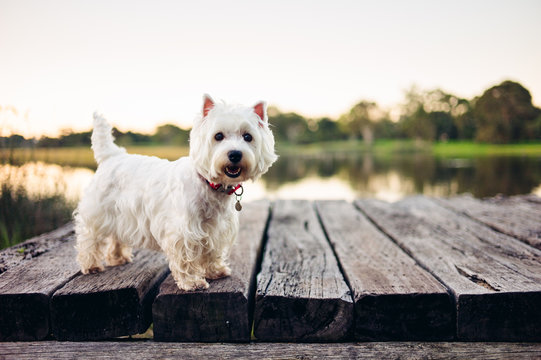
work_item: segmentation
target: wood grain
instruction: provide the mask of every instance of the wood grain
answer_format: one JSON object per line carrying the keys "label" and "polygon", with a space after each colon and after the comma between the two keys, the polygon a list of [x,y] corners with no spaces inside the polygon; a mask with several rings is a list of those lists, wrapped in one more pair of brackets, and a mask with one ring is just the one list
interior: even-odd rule
{"label": "wood grain", "polygon": [[188,343],[164,343],[148,341],[100,342],[24,342],[0,343],[0,358],[7,360],[17,360],[52,359],[56,360],[85,358],[92,359],[179,359],[259,359],[354,359],[466,359],[477,360],[520,359],[541,359],[541,343],[488,343],[456,342],[384,342],[305,344],[286,343],[212,344]]}
{"label": "wood grain", "polygon": [[105,272],[89,275],[79,275],[53,294],[51,302],[51,318],[53,335],[59,340],[68,340],[73,341],[106,339],[121,336],[132,335],[145,332],[151,322],[151,306],[158,287],[169,271],[166,260],[162,253],[146,250],[137,250],[134,254],[133,262],[119,266],[106,268]]}
{"label": "wood grain", "polygon": [[446,289],[431,275],[416,264],[414,260],[405,253],[350,204],[343,201],[316,202],[320,218],[353,292],[355,304],[355,339],[366,341],[375,340],[432,340],[453,339],[455,332],[455,313],[453,301]]}
{"label": "wood grain", "polygon": [[79,268],[75,261],[74,241],[69,241],[54,248],[54,250],[24,263],[24,266],[15,266],[0,275],[0,341],[29,340],[41,340],[50,334],[49,309],[50,298],[54,291],[66,283],[79,272]]}
{"label": "wood grain", "polygon": [[457,305],[457,335],[459,339],[470,340],[510,341],[519,340],[537,341],[541,339],[541,252],[513,238],[495,231],[475,221],[444,208],[433,201],[423,197],[413,197],[393,204],[375,200],[361,200],[354,202],[362,211],[409,254],[447,286],[455,297]]}
{"label": "wood grain", "polygon": [[539,204],[541,204],[541,197],[538,196],[534,194],[528,194],[524,195],[518,195],[514,197],[519,198],[521,199]]}
{"label": "wood grain", "polygon": [[259,254],[269,214],[269,201],[260,201],[244,204],[240,217],[240,229],[237,241],[232,250],[230,260],[232,275],[226,278],[210,281],[210,289],[188,292],[179,290],[172,277],[168,276],[162,285],[153,306],[154,328],[154,338],[159,341],[249,341],[252,321],[251,312],[255,274]]}
{"label": "wood grain", "polygon": [[74,239],[74,226],[71,222],[63,226],[50,232],[34,237],[14,246],[1,250],[0,251],[0,274],[15,266],[30,260],[50,251],[56,247]]}
{"label": "wood grain", "polygon": [[335,257],[329,244],[326,239],[312,204],[307,201],[280,201],[275,202],[268,231],[268,238],[262,262],[261,271],[258,275],[254,319],[254,334],[257,339],[265,341],[334,341],[343,339],[347,336],[352,324],[353,310],[351,294],[340,271]]}
{"label": "wood grain", "polygon": [[437,201],[447,207],[457,212],[462,213],[481,222],[498,231],[517,238],[541,250],[541,203],[532,202],[520,197],[500,197],[492,199],[487,199],[483,201],[473,198],[470,194],[447,199],[438,199]]}

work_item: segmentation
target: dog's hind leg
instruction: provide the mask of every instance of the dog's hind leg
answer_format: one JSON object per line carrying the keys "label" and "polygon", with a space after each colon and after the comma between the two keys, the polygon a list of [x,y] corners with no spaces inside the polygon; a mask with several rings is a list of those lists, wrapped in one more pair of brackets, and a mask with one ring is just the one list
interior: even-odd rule
{"label": "dog's hind leg", "polygon": [[222,253],[217,251],[215,251],[210,254],[206,267],[205,277],[209,279],[217,279],[231,275],[231,270],[226,261]]}
{"label": "dog's hind leg", "polygon": [[132,261],[132,251],[131,247],[124,244],[115,236],[112,236],[109,244],[105,252],[106,256],[106,261],[107,265],[111,266],[115,266],[124,264]]}
{"label": "dog's hind leg", "polygon": [[208,279],[217,279],[231,275],[231,270],[228,264],[228,260],[232,246],[235,241],[238,231],[238,221],[234,221],[230,223],[222,223],[222,227],[217,229],[217,231],[213,233],[213,237],[211,243],[215,245],[208,254],[205,263],[205,277]]}
{"label": "dog's hind leg", "polygon": [[106,242],[106,238],[98,238],[87,229],[82,229],[78,226],[77,231],[77,243],[76,248],[78,252],[77,257],[77,261],[83,274],[96,273],[104,270],[103,261],[104,256],[103,252],[103,248]]}

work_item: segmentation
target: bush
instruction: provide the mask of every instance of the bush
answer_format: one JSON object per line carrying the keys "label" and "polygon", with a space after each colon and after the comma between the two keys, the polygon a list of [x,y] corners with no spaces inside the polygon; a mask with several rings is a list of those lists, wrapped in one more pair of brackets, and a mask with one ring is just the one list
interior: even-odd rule
{"label": "bush", "polygon": [[55,194],[48,196],[41,196],[34,199],[30,197],[22,187],[17,187],[7,182],[1,184],[0,191],[0,249],[14,245],[31,237],[46,232],[51,231],[66,223],[70,220],[74,205],[68,203],[62,194]]}

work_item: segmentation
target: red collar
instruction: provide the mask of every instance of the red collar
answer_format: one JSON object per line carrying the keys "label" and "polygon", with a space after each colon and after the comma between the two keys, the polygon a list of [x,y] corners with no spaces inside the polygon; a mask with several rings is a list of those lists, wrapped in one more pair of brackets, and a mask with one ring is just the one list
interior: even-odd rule
{"label": "red collar", "polygon": [[225,193],[228,195],[231,195],[235,193],[235,191],[242,187],[242,184],[234,185],[232,185],[225,187],[221,184],[215,184],[202,177],[202,178],[213,190]]}

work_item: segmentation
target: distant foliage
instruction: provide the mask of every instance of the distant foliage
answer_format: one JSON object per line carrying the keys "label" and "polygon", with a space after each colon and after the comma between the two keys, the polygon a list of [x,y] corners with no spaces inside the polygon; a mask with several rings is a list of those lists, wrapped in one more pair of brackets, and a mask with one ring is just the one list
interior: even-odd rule
{"label": "distant foliage", "polygon": [[386,115],[378,106],[375,102],[372,102],[363,100],[354,106],[350,111],[350,112],[340,117],[339,121],[352,138],[357,138],[362,137],[363,140],[370,145],[372,144],[374,137],[374,129],[377,122],[386,117]]}
{"label": "distant foliage", "polygon": [[485,91],[481,97],[475,101],[474,116],[478,130],[476,134],[476,140],[484,142],[505,143],[516,141],[540,139],[541,131],[541,110],[535,107],[532,103],[532,99],[528,90],[518,83],[510,81],[506,81],[498,85],[493,87]]}
{"label": "distant foliage", "polygon": [[430,141],[439,140],[462,139],[472,139],[475,130],[470,127],[472,123],[470,120],[471,107],[468,100],[446,93],[439,89],[427,91],[420,91],[414,87],[406,92],[406,101],[402,106],[402,112],[399,124],[403,131],[408,137]]}
{"label": "distant foliage", "polygon": [[68,222],[74,209],[74,204],[69,203],[61,194],[56,194],[48,196],[42,196],[37,198],[29,196],[24,188],[14,186],[9,180],[1,184],[0,189],[0,249],[11,246],[38,234],[50,231]]}
{"label": "distant foliage", "polygon": [[90,146],[90,139],[91,133],[90,131],[84,132],[75,133],[70,130],[63,130],[61,134],[58,138],[44,137],[40,138],[37,142],[37,146],[46,148],[51,147],[76,146]]}
{"label": "distant foliage", "polygon": [[274,135],[278,141],[285,141],[294,144],[299,144],[313,142],[309,135],[309,128],[307,119],[300,115],[294,112],[286,113],[282,113],[277,108],[271,107],[268,110],[269,122]]}
{"label": "distant foliage", "polygon": [[188,145],[189,137],[189,130],[184,130],[174,125],[170,124],[164,124],[166,125],[159,126],[156,131],[151,137],[152,142],[159,144],[174,145]]}
{"label": "distant foliage", "polygon": [[16,134],[6,137],[0,137],[0,148],[12,148],[27,147],[31,147],[35,145],[35,140],[33,139],[25,139],[23,136]]}
{"label": "distant foliage", "polygon": [[[487,90],[479,97],[469,100],[446,92],[440,89],[423,90],[413,87],[405,92],[405,100],[398,108],[399,116],[390,116],[389,110],[381,108],[376,102],[361,100],[348,111],[337,119],[324,118],[307,118],[295,112],[281,112],[278,108],[271,106],[268,110],[269,121],[277,143],[300,144],[351,139],[361,139],[370,146],[375,139],[391,139],[408,138],[429,141],[466,140],[475,140],[479,142],[500,143],[535,140],[541,140],[541,110],[533,105],[530,93],[520,83],[505,81]],[[114,134],[118,144],[123,146],[138,145],[188,145],[189,132],[169,123],[156,128],[155,134],[142,134],[129,131],[124,133],[114,128]],[[35,147],[90,146],[91,131],[76,133],[66,130],[57,138],[42,137],[38,140],[26,139],[19,135],[0,137],[0,148]]]}
{"label": "distant foliage", "polygon": [[272,130],[277,142],[283,142],[293,144],[305,144],[324,141],[335,140],[343,140],[348,138],[348,133],[343,131],[339,123],[327,117],[316,119],[310,119],[296,113],[283,113],[274,107],[269,107],[268,111],[269,121]]}

